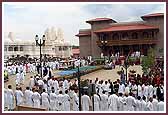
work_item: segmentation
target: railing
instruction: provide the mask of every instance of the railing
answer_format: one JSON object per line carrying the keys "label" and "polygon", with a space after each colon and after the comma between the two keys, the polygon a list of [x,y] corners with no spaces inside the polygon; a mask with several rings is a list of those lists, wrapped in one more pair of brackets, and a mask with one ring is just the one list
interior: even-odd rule
{"label": "railing", "polygon": [[[137,40],[133,39],[128,39],[126,40],[107,40],[107,42],[106,46],[117,45],[133,45],[142,44],[140,45],[145,44],[157,44],[158,40],[154,39],[135,39]],[[100,39],[98,42],[97,40],[97,45],[101,46],[102,45]]]}

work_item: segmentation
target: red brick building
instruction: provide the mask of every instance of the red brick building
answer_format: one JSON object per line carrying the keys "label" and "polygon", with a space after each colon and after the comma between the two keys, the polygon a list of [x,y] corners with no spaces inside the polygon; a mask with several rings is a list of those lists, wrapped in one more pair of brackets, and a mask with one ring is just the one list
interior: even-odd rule
{"label": "red brick building", "polygon": [[118,23],[118,22],[112,19],[108,18],[98,18],[86,21],[86,23],[90,24],[92,28],[88,29],[80,29],[78,34],[75,36],[79,36],[79,40],[80,56],[87,56],[100,57],[102,52],[103,53],[107,56],[112,56],[110,55],[115,54],[118,52],[122,55],[127,55],[131,50],[131,52],[140,51],[142,55],[147,55],[147,50],[151,47],[156,48],[157,56],[163,55],[164,43],[164,14],[162,13],[154,13],[156,14],[152,14],[141,16],[141,17],[143,21],[135,22],[131,22],[121,23],[123,22]]}

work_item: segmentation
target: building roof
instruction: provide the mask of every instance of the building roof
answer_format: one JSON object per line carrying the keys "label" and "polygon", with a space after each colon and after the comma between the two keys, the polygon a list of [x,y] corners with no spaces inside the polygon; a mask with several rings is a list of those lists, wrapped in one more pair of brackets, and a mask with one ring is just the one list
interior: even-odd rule
{"label": "building roof", "polygon": [[83,29],[85,30],[80,30],[78,34],[74,36],[82,37],[80,36],[90,36],[91,34],[91,30],[89,29]]}
{"label": "building roof", "polygon": [[109,20],[116,22],[116,21],[110,18],[97,18],[93,19],[86,21],[88,23],[101,21],[111,21]]}
{"label": "building roof", "polygon": [[146,15],[140,17],[142,18],[153,17],[164,16],[164,13],[153,13],[151,14]]}
{"label": "building roof", "polygon": [[79,54],[80,52],[80,50],[78,49],[72,49],[72,54]]}
{"label": "building roof", "polygon": [[143,30],[154,29],[158,29],[158,27],[152,26],[141,24],[135,24],[133,25],[125,25],[113,26],[106,28],[94,31],[96,33],[107,32],[122,31],[137,30]]}

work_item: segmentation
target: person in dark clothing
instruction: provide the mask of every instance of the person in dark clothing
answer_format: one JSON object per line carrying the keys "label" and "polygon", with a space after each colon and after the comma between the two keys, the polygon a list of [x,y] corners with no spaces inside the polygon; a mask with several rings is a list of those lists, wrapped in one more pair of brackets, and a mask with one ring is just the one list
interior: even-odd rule
{"label": "person in dark clothing", "polygon": [[156,91],[156,93],[157,97],[160,102],[161,94],[161,90],[159,84]]}
{"label": "person in dark clothing", "polygon": [[111,81],[110,83],[110,86],[109,87],[111,91],[112,95],[114,92],[113,85]]}

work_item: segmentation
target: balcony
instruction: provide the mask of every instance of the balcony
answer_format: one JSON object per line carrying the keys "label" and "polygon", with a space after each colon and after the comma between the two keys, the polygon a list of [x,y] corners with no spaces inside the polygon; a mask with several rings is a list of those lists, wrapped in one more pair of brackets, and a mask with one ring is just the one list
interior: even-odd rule
{"label": "balcony", "polygon": [[[107,42],[106,46],[115,46],[115,45],[117,46],[120,45],[118,46],[123,45],[137,45],[150,44],[148,45],[153,44],[157,44],[158,40],[154,39],[128,39],[126,40],[107,40]],[[102,45],[100,40],[96,42],[98,46],[101,46]]]}

